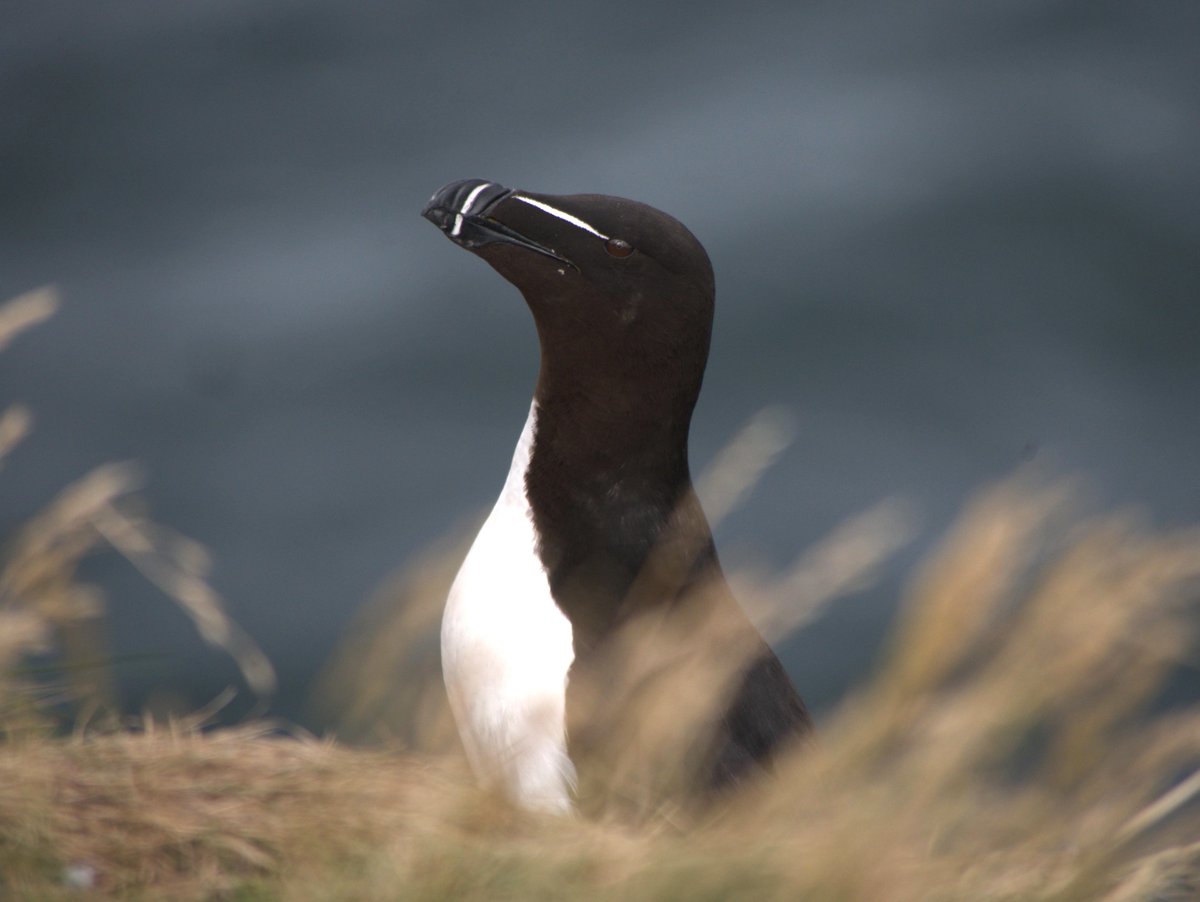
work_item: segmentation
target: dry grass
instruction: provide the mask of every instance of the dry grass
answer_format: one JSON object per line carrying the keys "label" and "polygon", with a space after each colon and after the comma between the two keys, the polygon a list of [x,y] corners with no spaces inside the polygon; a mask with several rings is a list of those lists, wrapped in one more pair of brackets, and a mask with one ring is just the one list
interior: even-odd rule
{"label": "dry grass", "polygon": [[[117,551],[156,585],[189,616],[205,641],[228,652],[238,664],[250,690],[263,699],[275,688],[274,670],[253,641],[225,613],[220,598],[205,580],[210,564],[205,550],[194,542],[149,519],[137,495],[140,481],[136,467],[126,464],[100,466],[62,491],[14,537],[0,564],[0,730],[6,733],[38,723],[39,708],[49,690],[77,703],[89,715],[111,707],[106,674],[76,665],[104,655],[96,629],[89,628],[103,614],[103,597],[95,587],[82,584],[75,578],[79,565],[88,556],[106,550]],[[53,289],[38,289],[0,306],[0,351],[21,332],[51,316],[59,304]],[[50,687],[21,678],[15,666],[26,655],[58,651],[65,665],[61,684]],[[28,432],[32,418],[25,408],[15,405],[0,411],[0,466]]]}
{"label": "dry grass", "polygon": [[[195,722],[56,738],[12,726],[43,707],[14,669],[23,655],[55,642],[60,624],[96,614],[94,595],[74,585],[74,562],[104,539],[177,594],[204,571],[198,549],[157,536],[146,550],[123,530],[144,534],[146,524],[123,508],[120,521],[97,515],[129,489],[121,471],[109,471],[101,483],[66,495],[10,549],[0,587],[0,713],[8,738],[0,748],[0,896],[35,899],[76,897],[81,883],[101,894],[140,898],[434,899],[481,898],[925,900],[1180,900],[1200,898],[1200,705],[1156,705],[1163,681],[1195,658],[1196,599],[1200,596],[1200,531],[1154,534],[1129,516],[1077,518],[1064,488],[1011,484],[992,489],[969,504],[939,550],[914,576],[892,643],[871,684],[826,718],[816,743],[781,763],[775,775],[719,809],[691,814],[667,805],[640,809],[640,817],[553,819],[520,813],[477,789],[454,754],[437,683],[435,641],[437,610],[461,548],[434,553],[370,606],[326,671],[320,703],[343,714],[346,735],[382,734],[407,743],[366,750],[246,728],[201,732]],[[786,631],[864,581],[905,533],[905,517],[886,506],[848,524],[782,574],[744,583],[744,595],[759,622]],[[770,442],[737,446],[728,458],[750,472],[773,454]],[[712,482],[719,506],[734,504],[745,485],[734,478]],[[199,615],[211,639],[236,634]]]}

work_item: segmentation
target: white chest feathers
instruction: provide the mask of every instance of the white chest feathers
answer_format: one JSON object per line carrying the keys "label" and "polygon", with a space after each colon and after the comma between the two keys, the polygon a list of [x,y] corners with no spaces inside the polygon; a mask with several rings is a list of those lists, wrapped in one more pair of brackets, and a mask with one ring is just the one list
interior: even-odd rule
{"label": "white chest feathers", "polygon": [[537,413],[535,401],[519,440],[502,493],[476,538],[450,589],[441,630],[443,673],[454,717],[473,769],[485,785],[498,786],[525,808],[563,812],[570,811],[575,772],[566,750],[565,697],[568,672],[573,660],[572,627],[551,596],[547,575],[536,552],[536,534],[525,487]]}

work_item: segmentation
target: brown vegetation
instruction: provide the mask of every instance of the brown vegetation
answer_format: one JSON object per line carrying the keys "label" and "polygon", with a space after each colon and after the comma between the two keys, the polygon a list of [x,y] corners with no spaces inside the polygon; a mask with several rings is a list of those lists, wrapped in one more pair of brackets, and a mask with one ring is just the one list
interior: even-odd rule
{"label": "brown vegetation", "polygon": [[[76,562],[105,543],[125,554],[190,611],[204,635],[232,651],[254,685],[269,686],[269,666],[223,614],[203,582],[204,557],[195,546],[151,524],[132,504],[129,471],[108,468],[68,490],[9,546],[0,569],[0,871],[0,895],[33,899],[77,897],[81,886],[102,894],[144,898],[432,899],[503,898],[918,900],[1180,900],[1200,897],[1200,705],[1156,704],[1163,681],[1195,658],[1196,599],[1200,593],[1200,531],[1153,534],[1130,516],[1075,517],[1063,488],[1012,484],[988,490],[968,506],[938,551],[914,577],[889,649],[870,684],[824,719],[818,741],[782,763],[774,775],[717,810],[694,814],[664,804],[601,818],[555,819],[520,813],[476,789],[455,754],[436,685],[436,613],[458,551],[436,553],[372,605],[322,679],[322,704],[345,713],[345,735],[386,737],[383,746],[368,750],[250,727],[207,731],[191,722],[80,729],[65,738],[46,731],[45,685],[21,674],[23,657],[52,647],[68,655],[71,626],[100,614],[98,595],[75,582]],[[757,622],[789,629],[865,579],[903,533],[903,519],[886,507],[849,524],[774,580],[742,581],[741,592]],[[25,311],[0,310],[0,348],[39,312],[27,297]],[[0,462],[24,431],[27,414],[0,413]],[[737,467],[753,471],[754,453],[743,446]],[[735,481],[713,483],[734,499],[740,490]]]}

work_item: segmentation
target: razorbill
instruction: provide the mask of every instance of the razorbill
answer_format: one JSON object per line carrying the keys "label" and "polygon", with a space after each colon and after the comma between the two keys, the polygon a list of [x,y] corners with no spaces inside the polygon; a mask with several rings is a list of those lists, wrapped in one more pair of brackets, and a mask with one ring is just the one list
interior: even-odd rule
{"label": "razorbill", "polygon": [[465,559],[448,595],[441,633],[444,678],[459,731],[475,773],[528,808],[570,811],[577,775],[607,742],[623,742],[621,716],[632,716],[619,669],[629,662],[614,647],[626,624],[649,631],[674,654],[700,638],[705,623],[718,625],[700,653],[719,657],[723,648],[742,648],[719,709],[692,744],[702,749],[688,782],[705,795],[763,766],[780,745],[809,731],[809,715],[778,660],[740,611],[724,580],[706,519],[692,488],[687,453],[689,426],[709,352],[715,281],[706,251],[690,232],[672,217],[639,202],[602,195],[547,196],[472,178],[450,183],[435,193],[421,213],[457,244],[483,258],[522,293],[535,319],[542,359],[533,399],[500,496]]}

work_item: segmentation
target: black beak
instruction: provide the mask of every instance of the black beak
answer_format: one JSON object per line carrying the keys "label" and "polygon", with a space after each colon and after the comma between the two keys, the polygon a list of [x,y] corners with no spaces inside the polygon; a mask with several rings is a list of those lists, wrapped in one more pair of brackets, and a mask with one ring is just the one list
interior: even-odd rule
{"label": "black beak", "polygon": [[489,213],[515,192],[498,184],[479,179],[467,179],[450,183],[438,190],[422,210],[422,215],[445,233],[450,240],[471,251],[488,244],[499,243],[511,244],[537,252],[569,265],[574,265],[553,250],[535,242],[491,217]]}

